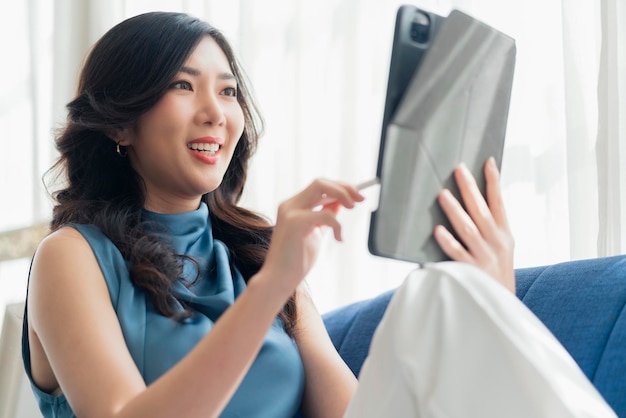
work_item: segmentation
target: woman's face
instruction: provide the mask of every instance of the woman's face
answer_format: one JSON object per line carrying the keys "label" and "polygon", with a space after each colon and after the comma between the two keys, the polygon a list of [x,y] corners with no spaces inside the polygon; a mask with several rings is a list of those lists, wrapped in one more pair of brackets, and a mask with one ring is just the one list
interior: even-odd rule
{"label": "woman's face", "polygon": [[155,106],[139,118],[135,126],[122,134],[120,145],[128,145],[128,155],[134,168],[143,179],[146,189],[146,209],[162,213],[172,213],[196,210],[202,195],[217,188],[222,180],[244,127],[243,112],[237,100],[237,84],[225,54],[212,38],[204,37],[191,54],[165,94]]}

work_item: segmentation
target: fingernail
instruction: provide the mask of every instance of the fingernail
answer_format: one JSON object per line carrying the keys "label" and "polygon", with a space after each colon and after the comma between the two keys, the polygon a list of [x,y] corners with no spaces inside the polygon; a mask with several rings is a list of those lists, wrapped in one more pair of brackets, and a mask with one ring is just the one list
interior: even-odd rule
{"label": "fingernail", "polygon": [[470,172],[465,163],[460,163],[459,166],[464,177],[469,178],[467,179],[473,178],[472,174]]}
{"label": "fingernail", "polygon": [[490,157],[488,160],[489,169],[497,173],[499,171],[494,157]]}
{"label": "fingernail", "polygon": [[440,192],[439,196],[446,201],[450,201],[452,196],[451,192],[447,189],[444,189]]}

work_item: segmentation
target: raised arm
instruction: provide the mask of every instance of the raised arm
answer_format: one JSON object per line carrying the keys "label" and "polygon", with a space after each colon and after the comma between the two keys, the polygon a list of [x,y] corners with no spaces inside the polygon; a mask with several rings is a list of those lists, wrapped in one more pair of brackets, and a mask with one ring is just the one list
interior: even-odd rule
{"label": "raised arm", "polygon": [[[310,418],[329,418],[342,417],[356,387],[356,379],[335,349],[328,335],[322,319],[307,291],[300,284],[296,294],[297,308],[297,323],[294,337],[302,358],[305,372],[305,386],[302,407],[303,413]],[[345,184],[339,185],[341,194],[329,194],[324,191],[330,184],[324,181],[317,181],[306,190],[281,205],[277,222],[272,239],[272,243],[292,243],[287,252],[287,245],[273,247],[283,249],[280,254],[271,248],[265,265],[279,271],[284,270],[284,276],[298,276],[309,270],[318,251],[321,239],[320,230],[316,225],[326,225],[332,228],[336,239],[341,241],[341,229],[335,218],[340,206],[350,208],[354,206],[354,202],[364,200],[355,188]],[[314,209],[321,203],[332,201],[338,200],[328,204],[318,211]],[[307,236],[304,241],[295,238],[302,235]],[[311,210],[318,214],[311,217]],[[293,225],[302,230],[294,229]]]}

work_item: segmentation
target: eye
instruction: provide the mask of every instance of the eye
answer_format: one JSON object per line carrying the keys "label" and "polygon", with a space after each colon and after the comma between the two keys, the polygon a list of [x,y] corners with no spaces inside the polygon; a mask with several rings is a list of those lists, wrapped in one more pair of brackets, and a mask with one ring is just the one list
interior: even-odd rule
{"label": "eye", "polygon": [[230,97],[237,97],[237,95],[238,91],[236,87],[227,87],[222,91],[222,95],[223,94]]}
{"label": "eye", "polygon": [[193,91],[192,84],[187,81],[181,80],[175,82],[170,85],[170,88],[185,90]]}

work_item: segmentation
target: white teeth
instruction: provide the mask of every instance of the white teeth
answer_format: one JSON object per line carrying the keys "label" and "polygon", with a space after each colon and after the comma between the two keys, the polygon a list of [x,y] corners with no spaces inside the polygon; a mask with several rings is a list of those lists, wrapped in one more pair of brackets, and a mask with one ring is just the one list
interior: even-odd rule
{"label": "white teeth", "polygon": [[197,151],[203,151],[212,154],[216,153],[219,149],[220,148],[219,144],[213,143],[191,143],[186,145],[188,148]]}

